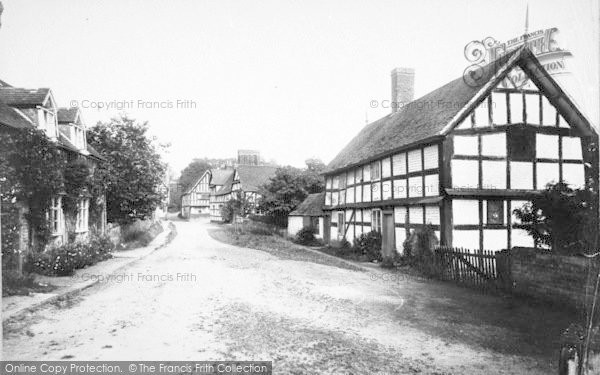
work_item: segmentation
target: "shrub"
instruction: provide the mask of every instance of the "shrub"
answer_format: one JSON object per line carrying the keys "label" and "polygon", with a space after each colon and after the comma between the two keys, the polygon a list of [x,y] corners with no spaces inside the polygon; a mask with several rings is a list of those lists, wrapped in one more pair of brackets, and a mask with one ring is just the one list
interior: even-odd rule
{"label": "shrub", "polygon": [[382,241],[381,234],[375,230],[370,232],[361,234],[355,241],[355,246],[360,254],[366,256],[368,261],[382,261],[382,256],[381,251]]}
{"label": "shrub", "polygon": [[403,245],[405,254],[409,260],[409,263],[426,275],[431,276],[436,276],[439,272],[439,268],[436,260],[435,251],[435,247],[440,244],[431,225],[426,225],[427,226],[414,230],[406,240]]}
{"label": "shrub", "polygon": [[115,248],[108,236],[97,236],[92,238],[87,242],[78,242],[70,243],[48,250],[44,252],[31,254],[27,260],[26,267],[28,271],[45,275],[58,276],[67,276],[72,275],[75,270],[89,266],[112,257],[111,252]]}
{"label": "shrub", "polygon": [[298,231],[295,236],[295,242],[299,244],[306,245],[313,245],[316,239],[314,233],[314,229],[311,227],[304,227]]}
{"label": "shrub", "polygon": [[121,242],[138,244],[142,246],[146,246],[153,240],[155,236],[163,230],[162,226],[157,222],[153,222],[149,220],[139,220],[127,225],[122,228],[121,237]]}
{"label": "shrub", "polygon": [[439,245],[439,242],[431,225],[427,225],[411,232],[408,238],[404,241],[403,246],[406,256],[410,257],[419,258],[428,254],[433,254],[435,246]]}

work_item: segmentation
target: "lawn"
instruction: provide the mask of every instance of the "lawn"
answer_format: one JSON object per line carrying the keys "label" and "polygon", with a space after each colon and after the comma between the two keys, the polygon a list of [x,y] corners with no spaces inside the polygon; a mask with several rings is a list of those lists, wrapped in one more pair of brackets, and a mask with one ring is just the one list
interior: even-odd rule
{"label": "lawn", "polygon": [[240,232],[236,232],[232,226],[223,226],[218,228],[209,230],[210,236],[216,240],[232,245],[264,251],[281,259],[311,262],[326,265],[347,269],[361,271],[361,268],[351,265],[344,261],[335,259],[329,256],[308,250],[305,246],[298,245],[276,234],[267,234],[266,232],[256,233],[252,233],[251,230],[245,229]]}

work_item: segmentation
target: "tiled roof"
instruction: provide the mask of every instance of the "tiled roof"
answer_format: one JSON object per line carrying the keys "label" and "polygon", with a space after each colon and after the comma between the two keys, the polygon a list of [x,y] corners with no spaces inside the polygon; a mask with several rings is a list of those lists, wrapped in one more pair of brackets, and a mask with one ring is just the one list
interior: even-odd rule
{"label": "tiled roof", "polygon": [[325,192],[308,195],[306,199],[295,208],[288,216],[323,216],[323,212],[322,208],[324,204],[325,198]]}
{"label": "tiled roof", "polygon": [[237,169],[238,174],[241,185],[243,190],[247,192],[257,192],[260,186],[268,182],[275,174],[277,167],[271,166],[259,166],[243,165],[239,165]]}
{"label": "tiled roof", "polygon": [[19,107],[23,107],[39,105],[44,105],[45,101],[49,94],[50,90],[49,88],[30,89],[10,87],[0,87],[0,101],[1,101],[10,106]]}
{"label": "tiled roof", "polygon": [[58,123],[75,123],[77,119],[77,116],[79,112],[79,108],[73,107],[71,108],[58,108],[58,110],[57,119]]}
{"label": "tiled roof", "polygon": [[327,166],[327,172],[331,172],[363,163],[374,157],[392,152],[403,147],[418,143],[438,136],[444,128],[469,102],[512,56],[522,50],[516,49],[490,64],[482,68],[482,78],[476,81],[480,84],[472,85],[466,84],[463,77],[458,78],[420,98],[406,105],[397,112],[388,115],[365,126]]}

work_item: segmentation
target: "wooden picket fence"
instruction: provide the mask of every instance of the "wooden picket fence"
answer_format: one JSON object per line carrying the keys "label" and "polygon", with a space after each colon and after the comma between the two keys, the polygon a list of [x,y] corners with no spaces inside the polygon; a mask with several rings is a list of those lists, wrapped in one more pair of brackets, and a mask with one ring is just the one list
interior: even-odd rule
{"label": "wooden picket fence", "polygon": [[472,250],[461,248],[439,247],[435,249],[436,261],[440,279],[448,281],[452,281],[463,285],[478,288],[484,290],[489,290],[496,289],[498,276],[496,253],[492,251],[482,250]]}

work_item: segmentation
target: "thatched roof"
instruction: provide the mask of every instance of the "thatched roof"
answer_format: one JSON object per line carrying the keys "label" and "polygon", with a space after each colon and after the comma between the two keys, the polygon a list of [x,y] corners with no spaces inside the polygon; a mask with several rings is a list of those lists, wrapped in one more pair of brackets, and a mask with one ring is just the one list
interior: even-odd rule
{"label": "thatched roof", "polygon": [[237,171],[241,185],[242,189],[246,192],[258,192],[260,186],[269,182],[269,181],[275,174],[277,167],[273,166],[262,166],[242,165],[238,165]]}
{"label": "thatched roof", "polygon": [[234,170],[232,169],[212,169],[210,170],[211,174],[211,178],[210,185],[224,185],[230,177],[233,178]]}
{"label": "thatched roof", "polygon": [[462,76],[414,101],[407,104],[397,112],[388,115],[365,126],[328,165],[327,172],[331,172],[358,165],[405,147],[418,144],[441,137],[440,133],[444,128],[469,102],[512,56],[521,50],[518,49],[509,53],[492,63],[482,68],[483,79],[477,79],[477,84],[467,84]]}
{"label": "thatched roof", "polygon": [[297,208],[288,215],[290,216],[323,216],[323,212],[322,208],[324,204],[325,198],[325,192],[308,195],[306,199],[296,207]]}

